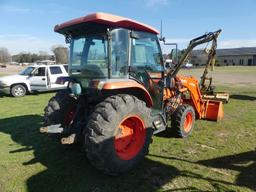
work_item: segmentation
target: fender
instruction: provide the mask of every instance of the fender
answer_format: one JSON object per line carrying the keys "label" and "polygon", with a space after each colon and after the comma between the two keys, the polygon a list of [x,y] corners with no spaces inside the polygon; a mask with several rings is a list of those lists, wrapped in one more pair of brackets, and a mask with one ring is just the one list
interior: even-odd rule
{"label": "fender", "polygon": [[102,87],[102,90],[118,90],[123,89],[134,90],[141,90],[144,94],[146,103],[148,107],[152,107],[153,105],[153,101],[151,96],[145,87],[137,82],[133,80],[129,79],[128,80],[126,79],[122,81],[123,80],[117,81],[116,79],[114,80],[109,80],[104,83]]}
{"label": "fender", "polygon": [[30,84],[28,80],[27,79],[24,83],[23,81],[23,84],[26,84],[28,92],[31,92],[31,88]]}

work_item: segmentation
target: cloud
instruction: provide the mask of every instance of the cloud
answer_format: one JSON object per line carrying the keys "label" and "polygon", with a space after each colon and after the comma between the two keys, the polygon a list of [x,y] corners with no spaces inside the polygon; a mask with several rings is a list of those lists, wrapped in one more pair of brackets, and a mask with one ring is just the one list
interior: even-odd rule
{"label": "cloud", "polygon": [[[23,7],[19,6],[15,6],[10,4],[2,4],[2,6],[0,2],[0,12],[2,12],[10,14],[37,14],[35,15],[42,14],[60,14],[66,12],[68,12],[73,9],[65,5],[63,5],[55,3],[44,4],[42,7],[32,8]],[[84,10],[76,10],[76,13],[84,13]]]}
{"label": "cloud", "polygon": [[248,47],[256,47],[256,39],[246,40],[247,39],[243,40],[229,40],[219,41],[218,44],[218,48],[233,48]]}
{"label": "cloud", "polygon": [[9,51],[12,54],[16,54],[22,52],[26,52],[37,53],[40,51],[45,51],[49,53],[51,53],[51,47],[56,44],[63,44],[64,40],[62,41],[54,40],[44,39],[37,37],[25,34],[0,34],[0,43],[1,47],[6,47]]}
{"label": "cloud", "polygon": [[168,4],[168,0],[146,0],[146,6],[151,7],[153,7],[157,5],[167,5]]}
{"label": "cloud", "polygon": [[31,11],[31,10],[27,8],[14,6],[10,5],[2,5],[1,7],[0,5],[0,10],[4,12],[13,13],[19,14],[20,13],[27,13]]}
{"label": "cloud", "polygon": [[[233,48],[250,47],[256,47],[256,39],[240,39],[236,40],[219,40],[218,43],[218,49]],[[183,49],[187,47],[189,43],[192,38],[167,38],[166,41],[168,43],[177,43],[179,49]],[[171,49],[175,48],[175,46],[166,46],[161,43],[161,46],[164,53],[168,53],[172,50]],[[206,44],[200,45],[194,49],[200,49],[204,48]],[[210,44],[209,45],[210,47]]]}
{"label": "cloud", "polygon": [[[256,47],[256,39],[238,39],[236,40],[218,40],[218,48],[232,48],[249,47]],[[179,47],[185,48],[189,43],[192,38],[168,38],[167,37],[166,42],[174,43],[178,43]]]}

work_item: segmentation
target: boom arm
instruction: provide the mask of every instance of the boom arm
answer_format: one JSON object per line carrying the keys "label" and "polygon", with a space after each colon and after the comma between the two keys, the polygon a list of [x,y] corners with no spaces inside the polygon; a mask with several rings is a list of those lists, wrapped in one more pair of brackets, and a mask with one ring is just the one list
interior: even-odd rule
{"label": "boom arm", "polygon": [[[206,93],[208,91],[212,91],[212,86],[211,88],[212,81],[212,77],[207,77],[209,67],[211,66],[214,67],[215,63],[215,59],[217,44],[217,36],[213,41],[211,47],[209,51],[207,51],[208,57],[206,65],[202,76],[201,75],[201,80],[199,85],[201,90],[201,92]],[[208,86],[206,86],[206,80],[209,80],[210,82]]]}
{"label": "boom arm", "polygon": [[[215,51],[217,44],[217,39],[220,33],[221,33],[221,28],[220,30],[213,32],[211,32],[196,38],[191,40],[188,47],[187,48],[178,63],[175,67],[175,68],[167,72],[167,76],[172,76],[172,77],[176,76],[180,69],[181,69],[185,62],[191,54],[194,48],[199,45],[213,41],[212,48],[214,48],[213,55],[214,57],[215,55]],[[209,54],[208,61],[212,62],[212,59],[210,59],[210,55]]]}

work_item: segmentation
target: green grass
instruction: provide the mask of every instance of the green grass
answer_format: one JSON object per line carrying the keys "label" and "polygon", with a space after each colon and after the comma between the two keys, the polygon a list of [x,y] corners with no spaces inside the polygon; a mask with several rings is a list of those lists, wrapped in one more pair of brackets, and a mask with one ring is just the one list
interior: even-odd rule
{"label": "green grass", "polygon": [[239,86],[218,87],[219,90],[228,90],[232,94],[229,104],[225,105],[225,119],[217,123],[208,121],[197,121],[192,135],[187,139],[180,139],[155,136],[148,155],[140,165],[133,170],[123,175],[116,177],[107,176],[95,170],[89,163],[83,150],[79,145],[71,146],[63,146],[59,144],[59,138],[40,134],[38,130],[41,124],[44,107],[53,93],[26,96],[22,98],[0,97],[0,191],[26,191],[30,192],[37,191],[92,191],[96,192],[105,191],[201,191],[256,191],[256,150],[256,91],[254,87]]}
{"label": "green grass", "polygon": [[217,66],[213,69],[216,70],[218,72],[226,72],[231,73],[233,72],[244,73],[242,74],[247,73],[254,73],[256,70],[256,66],[223,66],[219,67]]}

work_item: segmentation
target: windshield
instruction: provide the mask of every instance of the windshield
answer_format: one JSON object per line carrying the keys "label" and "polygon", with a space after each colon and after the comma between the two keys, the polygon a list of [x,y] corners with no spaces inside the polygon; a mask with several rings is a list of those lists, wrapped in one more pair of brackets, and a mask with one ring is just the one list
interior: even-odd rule
{"label": "windshield", "polygon": [[107,40],[104,35],[99,35],[95,36],[80,36],[73,39],[71,45],[71,64],[70,68],[71,74],[80,74],[85,77],[91,77],[106,78],[108,74]]}
{"label": "windshield", "polygon": [[18,74],[22,75],[26,75],[24,76],[29,75],[31,74],[31,73],[35,68],[36,67],[27,67],[27,68]]}

